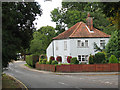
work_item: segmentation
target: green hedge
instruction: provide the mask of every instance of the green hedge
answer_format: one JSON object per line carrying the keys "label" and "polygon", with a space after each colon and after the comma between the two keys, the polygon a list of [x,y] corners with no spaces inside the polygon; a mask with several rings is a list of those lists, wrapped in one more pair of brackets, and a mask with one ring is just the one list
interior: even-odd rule
{"label": "green hedge", "polygon": [[116,57],[114,56],[116,55],[111,55],[110,60],[109,58],[109,63],[118,63],[118,61]]}
{"label": "green hedge", "polygon": [[37,55],[26,55],[26,63],[30,66],[34,68],[35,68],[36,61],[37,63],[39,60],[39,56]]}
{"label": "green hedge", "polygon": [[58,61],[52,61],[51,65],[52,64],[53,65],[58,64]]}
{"label": "green hedge", "polygon": [[72,57],[74,58],[71,58],[70,63],[71,64],[79,64],[79,62],[76,57]]}
{"label": "green hedge", "polygon": [[42,64],[46,64],[47,60],[48,59],[43,59],[42,62]]}

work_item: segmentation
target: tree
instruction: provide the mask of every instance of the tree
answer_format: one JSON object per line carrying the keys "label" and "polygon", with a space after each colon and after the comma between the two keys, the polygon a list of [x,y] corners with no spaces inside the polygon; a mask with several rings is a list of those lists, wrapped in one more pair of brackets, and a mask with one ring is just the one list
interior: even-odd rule
{"label": "tree", "polygon": [[34,26],[33,22],[35,19],[35,15],[36,17],[38,13],[40,15],[42,14],[42,10],[40,9],[40,5],[37,4],[39,3],[33,2],[18,2],[20,3],[16,2],[3,2],[2,5],[2,47],[3,45],[2,50],[2,58],[3,58],[2,62],[2,66],[5,67],[7,66],[8,62],[9,62],[13,59],[16,59],[16,54],[18,51],[19,53],[21,49],[25,51],[25,49],[29,48],[29,44],[31,39],[32,39],[32,34],[35,29]]}
{"label": "tree", "polygon": [[51,15],[52,21],[56,22],[57,26],[56,24],[56,29],[58,32],[58,34],[64,31],[66,27],[70,28],[72,26],[76,24],[76,23],[81,21],[86,22],[86,20],[88,12],[90,13],[91,17],[93,17],[93,26],[98,29],[107,33],[108,33],[112,34],[111,33],[110,31],[108,32],[107,29],[109,28],[111,30],[113,31],[114,29],[113,25],[112,28],[112,29],[110,28],[109,27],[112,27],[108,25],[112,24],[111,23],[111,21],[110,23],[107,17],[106,17],[101,8],[103,6],[102,2],[101,4],[97,3],[93,3],[89,2],[88,3],[74,2],[64,2],[62,3],[62,7],[60,10],[59,8],[55,9],[51,12]]}
{"label": "tree", "polygon": [[52,39],[55,35],[55,29],[53,27],[49,26],[45,26],[43,27],[42,27],[37,31],[33,33],[33,38],[34,38],[31,42],[30,47],[30,51],[31,53],[40,55],[41,54],[46,54],[46,50],[48,46],[52,40]]}
{"label": "tree", "polygon": [[111,55],[115,55],[118,59],[120,56],[119,44],[120,45],[118,42],[119,42],[119,36],[118,38],[119,34],[118,31],[115,31],[112,35],[107,45],[106,46],[106,51],[109,58]]}
{"label": "tree", "polygon": [[105,3],[103,3],[103,7],[102,8],[104,12],[106,15],[106,16],[111,17],[109,19],[112,23],[113,24],[115,25],[117,31],[115,31],[115,33],[111,36],[111,40],[109,42],[107,46],[107,50],[106,48],[109,58],[111,54],[112,56],[112,54],[116,56],[118,59],[120,56],[120,2],[113,2],[115,3],[108,2],[110,3],[107,2]]}

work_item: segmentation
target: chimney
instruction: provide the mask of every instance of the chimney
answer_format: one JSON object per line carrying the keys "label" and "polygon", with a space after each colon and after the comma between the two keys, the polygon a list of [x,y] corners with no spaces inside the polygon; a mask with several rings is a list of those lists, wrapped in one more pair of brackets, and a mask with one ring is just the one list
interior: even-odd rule
{"label": "chimney", "polygon": [[94,18],[90,17],[90,13],[89,12],[86,20],[87,24],[87,25],[91,32],[92,30],[93,32],[93,19]]}

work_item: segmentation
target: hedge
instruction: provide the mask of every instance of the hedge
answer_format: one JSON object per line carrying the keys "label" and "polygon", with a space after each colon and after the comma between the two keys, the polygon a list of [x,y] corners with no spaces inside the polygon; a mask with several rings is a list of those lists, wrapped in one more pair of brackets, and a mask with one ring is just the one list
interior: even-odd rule
{"label": "hedge", "polygon": [[26,63],[30,66],[34,68],[35,68],[36,61],[37,63],[39,60],[39,56],[37,55],[26,55]]}

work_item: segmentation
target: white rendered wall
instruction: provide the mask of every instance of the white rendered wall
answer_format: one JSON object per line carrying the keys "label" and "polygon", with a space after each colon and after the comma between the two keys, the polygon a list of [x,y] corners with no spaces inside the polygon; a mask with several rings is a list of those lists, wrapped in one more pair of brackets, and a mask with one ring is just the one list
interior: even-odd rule
{"label": "white rendered wall", "polygon": [[[96,53],[98,52],[95,52],[94,45],[94,41],[100,48],[100,40],[105,40],[105,45],[108,43],[109,39],[110,38],[79,38],[77,39],[70,39],[70,55],[73,57],[77,57],[78,59],[78,55],[88,55],[92,54],[93,55]],[[83,41],[81,40],[85,41],[83,40],[88,40],[88,48],[83,48],[85,47],[81,48],[77,46],[77,41],[79,40]]]}
{"label": "white rendered wall", "polygon": [[53,56],[53,40],[48,47],[46,51],[47,55],[47,60],[49,61],[50,56]]}
{"label": "white rendered wall", "polygon": [[[61,56],[62,58],[62,63],[67,63],[67,58],[66,60],[67,56],[71,55],[70,54],[70,42],[69,41],[71,40],[67,39],[64,39],[60,40],[54,40],[54,55],[55,59],[57,56]],[[68,42],[67,43],[67,50],[64,50],[64,41]],[[58,50],[56,50],[56,43],[58,47]]]}

